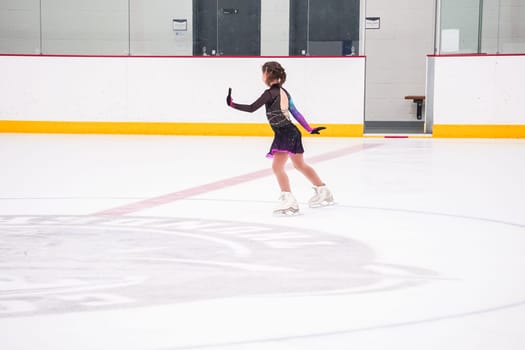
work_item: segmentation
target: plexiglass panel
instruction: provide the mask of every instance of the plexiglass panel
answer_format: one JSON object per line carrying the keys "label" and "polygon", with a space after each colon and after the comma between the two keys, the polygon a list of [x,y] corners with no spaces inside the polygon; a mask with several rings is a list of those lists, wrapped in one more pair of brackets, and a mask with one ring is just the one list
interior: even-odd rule
{"label": "plexiglass panel", "polygon": [[441,0],[440,33],[441,42],[440,43],[440,52],[445,54],[452,53],[478,53],[480,49],[479,47],[480,39],[480,0]]}
{"label": "plexiglass panel", "polygon": [[441,54],[456,53],[505,54],[525,53],[525,1],[521,0],[440,0],[439,27],[439,50]]}
{"label": "plexiglass panel", "polygon": [[359,48],[360,0],[291,0],[290,9],[290,55],[333,56],[344,56],[357,55]]}
{"label": "plexiglass panel", "polygon": [[338,56],[358,54],[360,19],[359,0],[136,0],[0,0],[0,53],[106,55],[177,56],[206,55],[226,56],[291,55],[307,55]]}
{"label": "plexiglass panel", "polygon": [[[113,0],[0,0],[0,54],[58,54],[176,56],[207,55],[255,56],[259,55],[276,56],[296,55],[329,56],[359,55],[359,33],[365,19],[360,17],[361,0]],[[442,53],[525,53],[525,0],[437,0],[437,52]]]}

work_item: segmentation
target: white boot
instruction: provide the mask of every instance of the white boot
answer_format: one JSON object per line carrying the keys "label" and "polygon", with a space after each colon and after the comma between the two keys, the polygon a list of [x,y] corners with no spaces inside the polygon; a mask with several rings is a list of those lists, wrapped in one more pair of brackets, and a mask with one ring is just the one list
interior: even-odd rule
{"label": "white boot", "polygon": [[324,185],[320,186],[314,186],[313,188],[315,192],[315,194],[309,201],[309,206],[312,208],[330,205],[332,205],[334,202],[333,196],[330,190]]}
{"label": "white boot", "polygon": [[299,212],[299,207],[297,201],[293,195],[289,192],[281,192],[281,194],[279,198],[280,203],[279,204],[274,210],[274,214],[281,214],[292,215],[298,212]]}

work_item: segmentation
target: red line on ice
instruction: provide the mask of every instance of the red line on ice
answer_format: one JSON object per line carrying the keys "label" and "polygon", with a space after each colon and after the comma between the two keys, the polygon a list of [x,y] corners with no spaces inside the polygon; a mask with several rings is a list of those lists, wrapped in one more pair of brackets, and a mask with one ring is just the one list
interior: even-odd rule
{"label": "red line on ice", "polygon": [[[115,216],[124,215],[166,204],[191,197],[213,191],[255,180],[273,175],[273,171],[269,168],[221,180],[198,186],[175,192],[135,202],[125,205],[108,209],[92,214],[98,216]],[[349,154],[356,153],[373,147],[380,146],[377,144],[360,144],[308,158],[308,163],[316,163],[333,159],[345,156]]]}

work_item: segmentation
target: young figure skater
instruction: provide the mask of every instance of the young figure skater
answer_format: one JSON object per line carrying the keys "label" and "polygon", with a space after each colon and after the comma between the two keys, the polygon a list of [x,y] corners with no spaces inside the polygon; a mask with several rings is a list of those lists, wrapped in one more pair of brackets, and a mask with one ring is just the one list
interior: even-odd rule
{"label": "young figure skater", "polygon": [[280,202],[274,213],[279,214],[293,214],[299,211],[298,203],[292,194],[289,179],[285,170],[286,161],[290,158],[295,168],[299,171],[312,183],[315,194],[309,201],[309,207],[318,207],[333,204],[333,195],[322,181],[314,169],[304,161],[303,155],[304,151],[300,131],[291,121],[290,114],[300,123],[303,128],[311,134],[319,134],[325,127],[312,128],[295,106],[290,95],[282,86],[286,80],[286,74],[284,68],[277,62],[266,62],[262,67],[262,80],[269,88],[253,103],[249,105],[234,103],[231,96],[231,87],[226,99],[227,105],[239,110],[251,113],[257,110],[262,106],[266,105],[266,114],[270,125],[274,132],[274,138],[267,157],[273,158],[272,168],[278,182],[281,191]]}

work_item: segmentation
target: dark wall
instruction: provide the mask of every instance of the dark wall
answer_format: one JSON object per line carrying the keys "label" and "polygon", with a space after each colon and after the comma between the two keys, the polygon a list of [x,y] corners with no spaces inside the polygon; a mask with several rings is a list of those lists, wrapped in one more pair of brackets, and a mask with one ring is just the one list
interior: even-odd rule
{"label": "dark wall", "polygon": [[[351,41],[355,42],[359,40],[359,0],[291,0],[290,6],[290,55],[300,55],[302,50],[307,48],[307,40],[311,41],[309,46],[318,48],[327,47],[327,54],[331,54],[334,52],[329,49],[327,43],[323,46],[321,42],[330,42],[334,45],[339,45],[335,42],[340,42],[342,55],[344,45],[351,46]],[[322,54],[321,51],[316,54]]]}
{"label": "dark wall", "polygon": [[202,55],[203,51],[204,46],[209,56],[214,49],[219,55],[241,56],[245,55],[250,56],[255,56],[260,55],[260,33],[261,5],[260,0],[194,0],[194,43],[193,47],[194,55]]}

